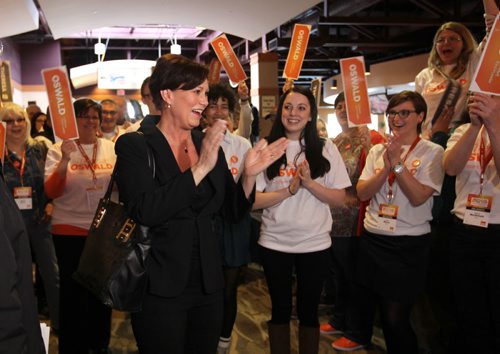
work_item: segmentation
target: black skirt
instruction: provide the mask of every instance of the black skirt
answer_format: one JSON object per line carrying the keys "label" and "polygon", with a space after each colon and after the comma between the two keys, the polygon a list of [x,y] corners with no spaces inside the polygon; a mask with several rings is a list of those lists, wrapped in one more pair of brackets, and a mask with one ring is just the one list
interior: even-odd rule
{"label": "black skirt", "polygon": [[375,234],[364,230],[359,240],[359,250],[354,275],[354,281],[360,285],[371,290],[385,299],[403,302],[413,302],[422,290],[425,282],[430,244],[430,233],[419,236],[388,236]]}

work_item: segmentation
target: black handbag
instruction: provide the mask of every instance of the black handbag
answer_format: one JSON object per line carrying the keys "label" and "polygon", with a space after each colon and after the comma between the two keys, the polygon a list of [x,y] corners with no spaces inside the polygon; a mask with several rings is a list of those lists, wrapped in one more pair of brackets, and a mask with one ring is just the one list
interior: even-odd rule
{"label": "black handbag", "polygon": [[[146,259],[148,255],[151,243],[147,227],[138,224],[128,216],[124,205],[110,200],[115,178],[116,170],[116,164],[106,192],[100,201],[91,225],[78,266],[73,278],[95,295],[106,305],[116,310],[132,312],[140,311],[143,298],[147,285]],[[155,178],[155,162],[152,152],[148,146],[148,163]]]}

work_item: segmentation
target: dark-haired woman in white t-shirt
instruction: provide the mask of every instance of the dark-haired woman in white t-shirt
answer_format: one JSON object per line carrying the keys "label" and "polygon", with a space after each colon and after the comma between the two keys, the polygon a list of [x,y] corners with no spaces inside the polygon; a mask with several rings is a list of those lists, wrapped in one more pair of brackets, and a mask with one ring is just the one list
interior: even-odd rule
{"label": "dark-haired woman in white t-shirt", "polygon": [[272,304],[272,317],[268,324],[271,352],[281,354],[290,353],[290,320],[292,305],[292,278],[294,270],[297,278],[297,309],[299,321],[299,352],[314,353],[318,351],[319,335],[319,326],[317,310],[329,257],[328,249],[331,245],[330,233],[332,225],[330,206],[341,205],[344,201],[346,188],[351,184],[341,157],[335,145],[329,140],[324,140],[319,137],[316,129],[317,111],[315,100],[310,90],[298,87],[293,87],[284,93],[280,100],[275,121],[268,139],[270,143],[283,137],[289,140],[285,155],[258,176],[256,199],[253,209],[263,209],[261,233],[258,243],[261,247],[261,256]]}

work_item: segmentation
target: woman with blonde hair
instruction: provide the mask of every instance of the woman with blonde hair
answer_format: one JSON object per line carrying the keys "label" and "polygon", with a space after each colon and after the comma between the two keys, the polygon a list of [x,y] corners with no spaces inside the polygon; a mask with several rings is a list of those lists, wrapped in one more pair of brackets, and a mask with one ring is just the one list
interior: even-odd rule
{"label": "woman with blonde hair", "polygon": [[[455,105],[446,105],[439,115],[444,119],[448,120],[450,129],[458,126],[462,112],[465,108],[466,100],[466,94],[471,83],[472,77],[478,64],[483,45],[478,46],[476,41],[470,31],[463,24],[455,22],[447,22],[440,26],[435,35],[433,42],[433,46],[428,59],[428,67],[422,70],[415,78],[415,90],[423,96],[428,106],[427,119],[422,123],[423,138],[430,139],[433,119],[437,119],[435,115],[446,92],[450,81],[454,80],[461,90]],[[498,10],[494,0],[482,0],[485,9],[486,39]]]}
{"label": "woman with blonde hair", "polygon": [[29,237],[31,247],[42,278],[48,303],[52,327],[58,330],[59,304],[59,273],[53,241],[48,229],[53,207],[49,201],[44,191],[44,167],[47,148],[44,144],[36,141],[30,136],[30,122],[24,109],[15,103],[5,103],[0,110],[0,120],[6,124],[6,138],[3,168],[6,183],[14,198],[17,205],[21,212]]}

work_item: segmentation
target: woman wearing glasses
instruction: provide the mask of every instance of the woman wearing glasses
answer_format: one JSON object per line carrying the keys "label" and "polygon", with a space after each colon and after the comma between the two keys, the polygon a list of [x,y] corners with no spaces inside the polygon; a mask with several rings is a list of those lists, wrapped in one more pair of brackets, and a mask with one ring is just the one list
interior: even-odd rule
{"label": "woman wearing glasses", "polygon": [[54,207],[51,226],[60,272],[60,305],[61,311],[60,320],[59,353],[107,353],[110,334],[111,310],[105,306],[95,297],[71,278],[77,267],[90,225],[100,198],[104,195],[116,160],[113,142],[96,137],[101,119],[101,108],[99,104],[89,99],[81,99],[74,102],[79,139],[73,141],[67,140],[56,144],[48,151],[45,168],[45,189],[48,196],[53,199]]}
{"label": "woman wearing glasses", "polygon": [[[455,105],[447,104],[439,117],[449,123],[449,128],[454,128],[460,124],[460,119],[466,103],[466,94],[469,87],[480,57],[482,46],[478,46],[471,32],[462,24],[455,22],[446,22],[437,31],[434,38],[433,46],[428,59],[428,67],[422,70],[415,78],[415,90],[423,95],[428,106],[427,118],[422,124],[422,136],[428,140],[432,135],[432,122],[440,104],[442,98],[446,93],[449,82],[454,80],[460,88],[459,96]],[[490,30],[494,19],[499,10],[494,0],[483,0],[485,12],[486,36]]]}
{"label": "woman wearing glasses", "polygon": [[45,145],[36,141],[30,137],[30,125],[25,110],[19,105],[12,103],[6,103],[0,110],[0,120],[6,123],[6,139],[5,154],[3,158],[3,170],[6,183],[14,198],[23,218],[37,265],[41,275],[48,303],[52,328],[58,330],[59,304],[59,280],[57,262],[52,237],[48,229],[53,207],[46,196],[44,190],[44,166],[47,149]]}
{"label": "woman wearing glasses", "polygon": [[358,259],[355,273],[355,299],[361,322],[356,328],[363,328],[358,339],[354,332],[351,340],[361,344],[368,344],[371,337],[375,305],[380,304],[383,329],[388,353],[417,353],[417,345],[415,336],[410,325],[410,313],[413,303],[424,285],[427,253],[429,248],[431,211],[433,202],[432,195],[439,194],[444,174],[441,164],[443,150],[440,146],[420,138],[419,133],[427,111],[426,103],[420,94],[410,91],[403,91],[390,99],[387,109],[388,123],[393,135],[387,144],[379,144],[371,148],[357,186],[358,197],[362,200],[371,199],[365,215],[363,233],[360,239]]}

